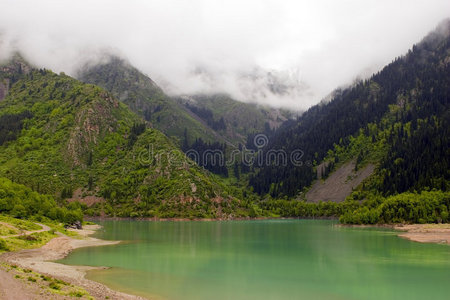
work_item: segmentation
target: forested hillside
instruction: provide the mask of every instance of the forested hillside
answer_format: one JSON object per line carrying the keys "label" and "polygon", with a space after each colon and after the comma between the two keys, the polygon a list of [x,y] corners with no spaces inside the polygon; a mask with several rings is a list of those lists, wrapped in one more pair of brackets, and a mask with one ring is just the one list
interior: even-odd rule
{"label": "forested hillside", "polygon": [[437,188],[448,191],[450,176],[450,125],[450,21],[447,20],[421,42],[413,47],[406,55],[396,59],[381,71],[370,78],[346,89],[338,91],[330,102],[314,106],[302,115],[296,123],[277,132],[265,149],[283,149],[289,153],[300,148],[304,153],[303,159],[305,163],[301,167],[289,164],[285,167],[272,164],[262,166],[249,181],[255,191],[261,194],[271,193],[274,197],[286,196],[293,197],[305,188],[308,188],[316,177],[314,167],[325,159],[332,166],[341,163],[343,159],[356,159],[359,165],[371,160],[379,164],[370,183],[363,188],[379,191],[385,195],[389,195],[409,191]]}
{"label": "forested hillside", "polygon": [[[108,92],[97,86],[83,83],[63,74],[58,75],[46,70],[31,69],[26,72],[15,73],[13,82],[5,99],[0,102],[0,128],[3,137],[0,147],[0,175],[27,186],[38,192],[53,195],[62,200],[78,200],[89,204],[92,208],[86,212],[92,214],[103,213],[120,216],[199,217],[222,217],[246,215],[244,204],[231,195],[228,189],[212,175],[185,157],[172,141],[159,131],[151,127]],[[11,73],[3,72],[3,77],[7,78]]]}

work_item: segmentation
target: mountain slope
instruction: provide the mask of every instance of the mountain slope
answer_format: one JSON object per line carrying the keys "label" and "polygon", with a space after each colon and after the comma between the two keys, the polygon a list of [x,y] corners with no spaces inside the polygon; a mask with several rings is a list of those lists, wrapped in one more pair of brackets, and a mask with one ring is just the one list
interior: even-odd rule
{"label": "mountain slope", "polygon": [[283,110],[260,106],[256,104],[239,102],[224,94],[215,94],[211,95],[196,95],[181,97],[175,99],[180,103],[210,126],[216,131],[223,135],[236,146],[238,143],[245,144],[249,136],[253,134],[265,132],[267,133],[278,128],[280,125],[291,117],[291,111]]}
{"label": "mountain slope", "polygon": [[[27,74],[14,74],[18,78],[9,90],[5,99],[0,102],[0,127],[11,135],[0,144],[0,175],[31,187],[36,191],[53,194],[63,199],[72,198],[82,201],[88,197],[97,199],[90,213],[96,213],[102,210],[111,215],[128,216],[191,217],[226,217],[245,214],[245,209],[216,178],[185,157],[172,141],[156,129],[147,128],[146,124],[124,104],[114,98],[111,94],[97,86],[82,83],[64,74],[58,75],[46,70],[32,70]],[[2,72],[3,79],[12,74]]]}
{"label": "mountain slope", "polygon": [[[372,188],[387,195],[410,190],[420,190],[426,188],[448,189],[450,177],[449,151],[450,89],[450,22],[448,19],[404,56],[397,59],[369,79],[337,93],[330,102],[312,107],[300,117],[297,123],[279,131],[266,149],[282,149],[289,153],[299,149],[303,151],[303,166],[289,164],[286,168],[273,163],[262,166],[255,176],[250,179],[250,183],[258,193],[264,194],[269,192],[274,196],[293,196],[303,189],[310,186],[316,176],[313,166],[318,164],[325,159],[334,164],[341,164],[343,159],[356,159],[359,166],[365,161],[373,160],[380,165],[371,184]],[[351,152],[353,156],[343,155]]]}
{"label": "mountain slope", "polygon": [[206,127],[198,120],[189,115],[181,106],[168,96],[148,77],[122,59],[115,57],[109,57],[107,62],[91,66],[87,66],[80,71],[77,77],[82,81],[100,86],[113,94],[118,99],[124,103],[133,111],[147,120],[156,128],[171,137],[176,137],[180,142],[184,137],[184,129],[188,128],[193,139],[201,137],[207,141],[214,141],[220,138],[210,128]]}

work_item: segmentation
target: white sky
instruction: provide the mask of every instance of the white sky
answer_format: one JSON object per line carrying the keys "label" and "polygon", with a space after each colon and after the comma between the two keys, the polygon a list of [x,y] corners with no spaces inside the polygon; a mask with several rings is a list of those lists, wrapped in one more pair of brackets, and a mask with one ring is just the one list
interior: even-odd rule
{"label": "white sky", "polygon": [[[406,51],[445,18],[450,17],[450,0],[444,0],[358,0],[225,0],[163,0],[159,1],[75,0],[0,0],[0,58],[4,57],[13,49],[19,49],[33,64],[73,74],[81,63],[97,58],[100,53],[108,51],[120,54],[162,86],[168,93],[177,94],[204,92],[227,92],[243,101],[256,101],[277,106],[286,106],[304,109],[318,102],[336,87],[350,83],[359,76],[367,76]],[[274,95],[266,88],[265,71],[270,71],[293,87],[288,95],[280,96]],[[249,79],[256,69],[259,73],[258,79]]]}

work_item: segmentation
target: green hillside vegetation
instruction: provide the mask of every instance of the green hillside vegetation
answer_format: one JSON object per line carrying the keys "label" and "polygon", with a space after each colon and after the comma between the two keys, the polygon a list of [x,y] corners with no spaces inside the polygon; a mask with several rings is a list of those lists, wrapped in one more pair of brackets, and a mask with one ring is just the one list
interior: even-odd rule
{"label": "green hillside vegetation", "polygon": [[[93,199],[94,205],[87,212],[94,215],[104,212],[113,216],[172,217],[226,217],[246,215],[248,210],[243,202],[237,200],[219,180],[186,158],[173,142],[156,129],[148,128],[144,121],[102,88],[80,82],[64,74],[58,75],[46,70],[34,70],[25,75],[12,86],[6,99],[0,102],[0,119],[6,123],[1,125],[10,129],[13,135],[0,146],[0,175],[28,186],[38,192],[51,194],[60,199],[79,200]],[[15,125],[11,127],[11,119]]]}
{"label": "green hillside vegetation", "polygon": [[[377,74],[346,89],[337,91],[331,101],[314,106],[296,120],[288,120],[277,131],[272,130],[287,117],[286,113],[237,102],[225,95],[183,97],[177,100],[168,97],[147,77],[119,58],[111,58],[108,63],[86,68],[80,75],[82,79],[102,86],[84,83],[63,74],[57,75],[50,71],[32,69],[21,57],[0,68],[2,95],[8,95],[0,103],[0,177],[4,177],[5,194],[0,193],[0,212],[14,217],[68,223],[81,219],[83,213],[92,216],[179,218],[212,218],[229,219],[241,217],[339,217],[342,223],[370,224],[403,222],[428,223],[448,222],[450,179],[450,62],[450,22],[446,22],[402,57],[396,59]],[[370,163],[376,166],[374,173],[360,184],[343,203],[328,202],[310,203],[296,200],[300,193],[306,191],[317,178],[317,167],[322,165],[324,178],[348,161],[356,161],[355,169],[359,169]],[[229,153],[231,141],[251,148],[254,134],[262,132],[269,136],[268,143],[255,157],[261,158],[272,150],[283,150],[288,154],[299,149],[303,151],[301,164],[278,164],[272,155],[267,162],[250,166],[238,161],[232,166],[207,165],[212,158],[204,158],[196,164],[182,152],[193,148],[201,154],[216,149]]]}
{"label": "green hillside vegetation", "polygon": [[13,183],[8,179],[0,177],[0,213],[9,215],[20,220],[8,220],[8,223],[13,223],[17,228],[27,230],[37,230],[36,225],[28,225],[20,219],[28,219],[34,217],[38,219],[43,217],[65,223],[71,224],[78,220],[82,221],[83,217],[81,209],[73,206],[61,207],[51,195],[42,195],[21,184]]}
{"label": "green hillside vegetation", "polygon": [[[23,185],[15,183],[6,178],[0,177],[0,252],[39,247],[43,245],[56,236],[55,232],[58,231],[66,234],[73,235],[64,229],[63,224],[72,224],[83,219],[83,213],[79,204],[75,203],[57,203],[53,196],[40,194]],[[45,230],[34,222],[44,223],[52,229],[50,230]]]}
{"label": "green hillside vegetation", "polygon": [[439,191],[424,191],[419,194],[408,192],[385,198],[379,196],[371,197],[363,202],[363,205],[355,210],[351,210],[341,213],[340,222],[353,224],[402,223],[445,223],[450,221],[448,208],[450,207],[450,193]]}
{"label": "green hillside vegetation", "polygon": [[316,178],[315,166],[324,161],[322,168],[324,178],[348,161],[356,161],[355,169],[359,169],[370,163],[377,166],[373,175],[367,179],[342,203],[320,203],[316,205],[302,201],[282,200],[268,200],[260,206],[277,215],[289,217],[340,217],[341,223],[360,224],[399,223],[433,223],[448,222],[450,179],[450,114],[449,104],[450,90],[449,66],[450,22],[443,23],[405,56],[397,59],[371,78],[342,91],[337,91],[334,99],[327,103],[315,106],[299,118],[297,123],[289,125],[276,133],[265,151],[272,149],[308,149],[303,160],[312,162],[312,165],[280,167],[274,164],[260,168],[255,174],[250,174],[250,183],[259,194],[264,195],[269,192],[272,197],[294,197],[303,189],[308,187]]}

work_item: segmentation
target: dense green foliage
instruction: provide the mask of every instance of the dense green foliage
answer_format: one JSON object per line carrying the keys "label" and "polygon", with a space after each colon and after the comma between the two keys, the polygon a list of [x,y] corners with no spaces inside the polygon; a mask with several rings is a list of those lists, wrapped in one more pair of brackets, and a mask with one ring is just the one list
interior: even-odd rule
{"label": "dense green foliage", "polygon": [[124,135],[128,128],[126,124],[116,121],[121,119],[128,123],[132,124],[138,119],[122,106],[109,95],[98,87],[90,85],[85,85],[65,75],[57,75],[49,71],[42,70],[31,72],[13,85],[6,99],[0,103],[0,116],[21,114],[28,111],[32,116],[24,121],[22,129],[16,140],[8,142],[2,146],[0,153],[0,174],[13,180],[31,187],[38,192],[57,194],[71,186],[75,190],[77,186],[84,184],[88,179],[86,165],[90,154],[97,144],[113,132],[121,131]]}
{"label": "dense green foliage", "polygon": [[71,224],[78,220],[82,220],[83,214],[80,208],[74,205],[66,207],[58,206],[55,200],[52,196],[40,194],[23,185],[14,183],[7,179],[0,177],[0,213],[10,215],[16,218],[45,217],[65,223]]}
{"label": "dense green foliage", "polygon": [[401,193],[406,191],[421,190],[427,187],[440,189],[445,191],[450,190],[450,113],[447,109],[447,115],[441,119],[435,118],[428,118],[424,120],[419,119],[417,124],[412,123],[409,135],[402,125],[396,130],[391,142],[392,147],[390,147],[388,153],[381,161],[379,174],[380,182],[374,187],[386,194],[390,194]]}
{"label": "dense green foliage", "polygon": [[3,145],[5,142],[15,140],[22,129],[24,119],[31,118],[31,114],[28,110],[18,114],[5,114],[0,116],[0,145]]}
{"label": "dense green foliage", "polygon": [[226,149],[227,149],[226,145],[218,142],[212,143],[205,142],[200,138],[194,141],[191,145],[183,149],[189,157],[193,160],[199,165],[212,172],[223,176],[228,177],[228,169],[226,165],[225,157]]}
{"label": "dense green foliage", "polygon": [[263,210],[267,211],[276,216],[287,217],[297,217],[320,218],[332,217],[339,218],[341,223],[348,224],[370,224],[413,223],[436,223],[449,222],[450,193],[439,191],[424,191],[420,194],[408,192],[385,198],[381,196],[369,196],[369,198],[361,202],[356,199],[360,196],[357,192],[342,203],[329,202],[309,203],[302,201],[277,200],[263,201],[260,206]]}
{"label": "dense green foliage", "polygon": [[357,208],[359,203],[351,202],[340,203],[330,202],[308,203],[304,201],[282,200],[269,200],[260,203],[260,205],[263,210],[267,211],[276,216],[291,218],[337,218],[344,212],[351,209],[347,207]]}
{"label": "dense green foliage", "polygon": [[342,213],[340,220],[343,223],[358,224],[396,223],[434,223],[449,222],[450,192],[434,191],[429,192],[425,191],[419,194],[415,193],[405,193],[385,198],[381,197],[372,197],[368,200],[365,200],[361,206],[354,210],[348,210]]}

